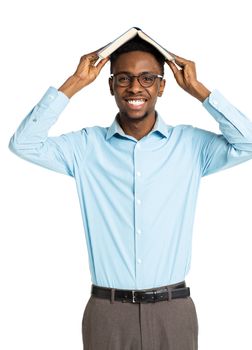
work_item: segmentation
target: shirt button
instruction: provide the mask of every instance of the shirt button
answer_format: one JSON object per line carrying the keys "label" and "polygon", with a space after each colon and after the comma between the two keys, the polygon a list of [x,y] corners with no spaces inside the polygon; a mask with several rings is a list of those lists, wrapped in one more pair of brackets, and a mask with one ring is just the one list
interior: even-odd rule
{"label": "shirt button", "polygon": [[54,96],[52,95],[48,95],[48,99],[51,100],[55,99],[54,98]]}
{"label": "shirt button", "polygon": [[137,199],[137,204],[141,205],[139,204],[141,204],[141,200],[139,199]]}
{"label": "shirt button", "polygon": [[141,148],[140,142],[139,144],[138,142],[136,146],[139,148]]}
{"label": "shirt button", "polygon": [[137,233],[140,235],[142,233],[141,229],[137,229]]}
{"label": "shirt button", "polygon": [[217,100],[213,100],[212,102],[214,106],[217,106],[218,105],[218,101]]}
{"label": "shirt button", "polygon": [[31,121],[36,122],[37,122],[37,119],[35,118]]}
{"label": "shirt button", "polygon": [[141,176],[141,172],[139,171],[137,171],[137,176]]}
{"label": "shirt button", "polygon": [[142,262],[143,261],[139,258],[138,257],[137,261],[140,265]]}

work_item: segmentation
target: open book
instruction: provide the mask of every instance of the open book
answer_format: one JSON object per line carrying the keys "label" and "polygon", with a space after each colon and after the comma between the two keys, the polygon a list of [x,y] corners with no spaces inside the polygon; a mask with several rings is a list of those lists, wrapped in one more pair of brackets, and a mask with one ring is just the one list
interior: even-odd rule
{"label": "open book", "polygon": [[116,50],[125,43],[137,35],[147,42],[154,46],[164,57],[170,61],[175,61],[175,60],[174,56],[165,49],[159,44],[146,34],[139,28],[135,27],[133,27],[116,39],[98,51],[99,60],[95,63],[97,64],[100,60],[109,56]]}

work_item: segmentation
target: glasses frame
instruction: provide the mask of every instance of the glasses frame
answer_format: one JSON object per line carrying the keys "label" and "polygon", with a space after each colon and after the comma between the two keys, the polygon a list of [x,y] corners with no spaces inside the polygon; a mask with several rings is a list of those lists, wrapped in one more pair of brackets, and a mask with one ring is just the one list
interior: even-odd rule
{"label": "glasses frame", "polygon": [[[126,85],[120,85],[120,83],[116,82],[117,85],[121,87],[127,87],[131,85],[133,81],[134,78],[137,78],[138,83],[143,87],[146,88],[151,87],[155,82],[157,78],[160,78],[162,80],[164,76],[163,75],[146,72],[143,72],[138,75],[133,75],[128,73],[122,72],[118,72],[120,73],[112,74],[110,75],[110,79],[114,79],[112,78],[115,77],[121,74],[123,74],[129,77],[130,79],[128,84]],[[150,75],[155,78],[154,79],[151,85],[146,86],[142,85],[140,81],[140,77],[144,75]]]}

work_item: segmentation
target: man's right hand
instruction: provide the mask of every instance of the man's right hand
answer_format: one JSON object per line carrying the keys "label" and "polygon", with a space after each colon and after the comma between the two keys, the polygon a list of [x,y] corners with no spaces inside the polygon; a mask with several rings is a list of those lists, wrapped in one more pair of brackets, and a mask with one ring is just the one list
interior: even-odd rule
{"label": "man's right hand", "polygon": [[70,98],[77,92],[89,84],[94,81],[99,74],[104,65],[109,61],[109,57],[102,59],[95,67],[95,64],[99,58],[97,53],[99,50],[90,53],[82,56],[80,60],[79,64],[74,74],[68,78],[62,86],[58,90],[62,92]]}

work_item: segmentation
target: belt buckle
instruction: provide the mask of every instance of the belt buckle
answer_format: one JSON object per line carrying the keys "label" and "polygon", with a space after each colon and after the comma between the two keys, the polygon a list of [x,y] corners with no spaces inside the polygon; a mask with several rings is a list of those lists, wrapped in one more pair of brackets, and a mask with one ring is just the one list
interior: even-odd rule
{"label": "belt buckle", "polygon": [[132,303],[136,303],[136,299],[135,292],[136,291],[132,290]]}

